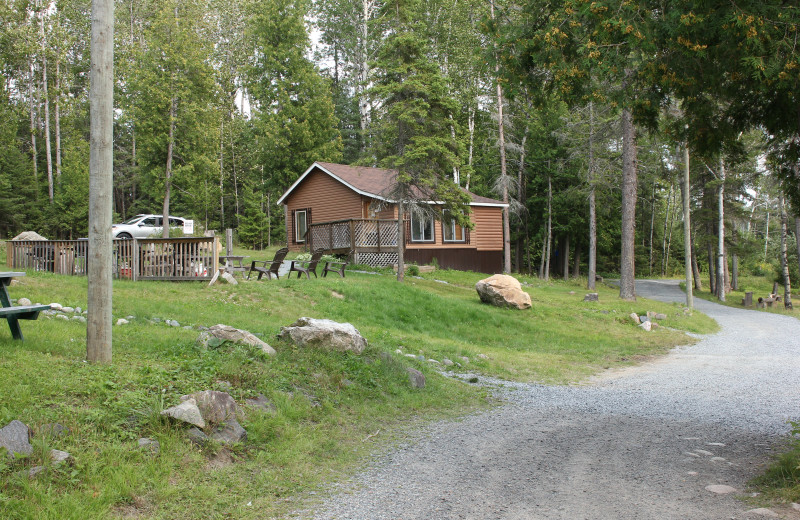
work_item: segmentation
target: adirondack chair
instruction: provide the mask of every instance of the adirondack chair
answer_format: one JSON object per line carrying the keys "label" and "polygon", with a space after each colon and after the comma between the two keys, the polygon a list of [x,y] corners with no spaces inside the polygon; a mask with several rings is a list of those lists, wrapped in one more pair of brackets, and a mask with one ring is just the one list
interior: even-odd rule
{"label": "adirondack chair", "polygon": [[278,270],[284,259],[288,253],[288,248],[282,248],[277,251],[273,260],[259,261],[252,261],[250,269],[248,273],[248,281],[251,275],[254,271],[259,272],[257,280],[260,280],[265,273],[270,280],[273,275],[277,278],[279,278]]}
{"label": "adirondack chair", "polygon": [[325,250],[320,247],[313,252],[310,260],[306,261],[300,261],[296,260],[292,261],[289,272],[289,276],[293,271],[298,273],[297,277],[300,278],[301,274],[305,274],[309,280],[311,278],[309,273],[313,273],[317,278],[316,269],[318,264]]}

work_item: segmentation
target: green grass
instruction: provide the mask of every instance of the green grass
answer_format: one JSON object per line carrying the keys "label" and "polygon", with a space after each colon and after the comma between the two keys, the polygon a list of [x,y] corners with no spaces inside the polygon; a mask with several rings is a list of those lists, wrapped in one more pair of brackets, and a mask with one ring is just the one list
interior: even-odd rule
{"label": "green grass", "polygon": [[[485,275],[444,270],[399,284],[391,276],[348,273],[347,278],[285,279],[208,287],[203,283],[114,281],[113,318],[136,316],[129,325],[114,328],[113,365],[99,366],[85,363],[85,325],[42,317],[36,322],[21,322],[26,342],[15,342],[0,322],[0,427],[17,418],[38,431],[45,423],[60,422],[72,431],[62,439],[35,437],[36,453],[27,460],[0,463],[0,518],[281,518],[321,484],[352,473],[368,453],[424,420],[459,416],[488,404],[484,390],[440,376],[430,365],[394,353],[395,349],[435,359],[469,357],[471,362],[458,369],[516,380],[561,383],[576,381],[612,366],[632,362],[693,341],[682,331],[711,332],[716,323],[699,313],[685,315],[681,306],[643,301],[621,303],[614,288],[600,288],[600,303],[584,303],[581,282],[543,282],[523,277],[534,304],[530,311],[500,309],[480,304],[473,285]],[[181,394],[224,387],[240,402],[262,392],[276,404],[276,414],[250,413],[243,423],[248,432],[247,441],[231,449],[194,447],[185,440],[183,429],[162,420],[158,412],[177,403]],[[278,341],[274,335],[301,315],[352,322],[371,343],[362,355],[307,351]],[[86,307],[87,279],[30,272],[9,290],[13,299],[25,296],[34,301]],[[195,344],[198,332],[150,322],[150,318],[175,319],[183,325],[204,326],[223,323],[258,333],[279,352],[274,358],[242,345],[205,349]],[[69,451],[75,461],[29,479],[21,472],[45,461],[50,447]],[[649,310],[667,313],[666,326],[648,334],[632,324],[627,314]],[[410,365],[423,371],[429,380],[425,390],[411,390],[405,369]],[[161,454],[153,458],[135,448],[142,435],[160,440]],[[254,257],[272,258],[270,252],[242,252]]]}
{"label": "green grass", "polygon": [[768,503],[795,503],[800,502],[800,422],[793,422],[792,436],[787,449],[776,457],[773,463],[764,473],[750,483],[764,495],[760,498]]}
{"label": "green grass", "polygon": [[[782,302],[775,302],[772,307],[758,308],[756,305],[759,297],[766,297],[772,292],[773,286],[773,281],[769,278],[762,276],[739,276],[739,289],[726,294],[726,298],[725,302],[719,301],[716,296],[709,291],[707,285],[703,290],[699,291],[695,290],[694,293],[697,297],[732,307],[743,308],[742,303],[746,292],[753,292],[753,305],[752,309],[764,312],[768,312],[798,317],[798,312],[784,308],[783,287],[781,284],[778,289]],[[793,304],[800,305],[800,302],[793,302]],[[795,288],[794,297],[797,298]],[[684,287],[685,283],[680,286]]]}

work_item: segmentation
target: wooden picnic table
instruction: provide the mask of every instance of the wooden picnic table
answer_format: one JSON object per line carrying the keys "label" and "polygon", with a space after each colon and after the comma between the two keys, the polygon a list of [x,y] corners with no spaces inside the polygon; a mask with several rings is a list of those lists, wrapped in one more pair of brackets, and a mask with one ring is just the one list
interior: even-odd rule
{"label": "wooden picnic table", "polygon": [[25,276],[25,272],[0,272],[0,318],[6,319],[14,339],[23,340],[21,329],[17,320],[23,319],[28,320],[34,320],[38,318],[40,311],[50,309],[50,305],[12,306],[8,293],[7,288],[13,278]]}
{"label": "wooden picnic table", "polygon": [[243,273],[248,271],[248,267],[245,267],[242,263],[245,258],[249,258],[249,256],[233,255],[220,255],[219,258],[221,264],[224,264],[225,268],[228,272],[232,274],[236,272],[243,272]]}

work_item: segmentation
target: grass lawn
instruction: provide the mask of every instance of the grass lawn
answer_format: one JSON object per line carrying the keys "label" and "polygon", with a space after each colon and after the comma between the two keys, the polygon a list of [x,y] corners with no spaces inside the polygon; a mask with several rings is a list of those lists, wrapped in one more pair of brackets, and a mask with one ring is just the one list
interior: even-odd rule
{"label": "grass lawn", "polygon": [[[565,383],[582,379],[601,370],[668,351],[673,346],[693,342],[683,331],[712,332],[717,325],[701,313],[685,314],[681,306],[641,300],[635,303],[618,301],[616,288],[600,288],[600,303],[585,303],[581,282],[550,282],[521,278],[534,303],[529,311],[498,309],[480,303],[473,284],[486,275],[442,270],[398,284],[391,275],[348,273],[347,278],[285,279],[208,287],[203,283],[114,281],[113,318],[135,316],[129,325],[114,327],[113,365],[98,366],[85,363],[85,324],[47,318],[22,322],[25,342],[13,341],[3,321],[0,326],[0,427],[17,418],[39,432],[44,424],[58,422],[71,429],[62,439],[35,435],[33,456],[9,463],[0,455],[0,518],[66,519],[115,518],[281,518],[325,482],[351,474],[375,447],[393,442],[403,430],[426,420],[463,415],[491,404],[484,390],[438,375],[436,365],[396,354],[395,350],[441,360],[447,357],[464,365],[455,369],[516,380]],[[194,446],[186,440],[184,428],[164,421],[158,412],[179,402],[179,396],[205,389],[225,389],[239,402],[262,393],[276,405],[275,413],[250,412],[242,423],[249,435],[246,441],[232,448]],[[352,322],[370,342],[362,356],[304,350],[276,340],[277,331],[302,316]],[[86,308],[87,279],[31,272],[10,289],[11,297]],[[225,345],[208,349],[197,346],[198,327],[222,323],[258,333],[279,352],[271,358],[249,347]],[[649,334],[632,324],[627,314],[649,310],[666,313],[665,326]],[[161,443],[161,454],[152,457],[136,448],[139,437],[153,437]],[[406,368],[412,366],[426,373],[428,386],[420,390],[410,388]],[[50,448],[69,451],[73,461],[53,468],[46,460]],[[25,471],[38,464],[49,468],[30,480]],[[271,258],[272,253],[242,252],[256,259]],[[176,319],[182,327],[166,326],[164,319]],[[0,250],[0,269],[6,270],[4,251]]]}

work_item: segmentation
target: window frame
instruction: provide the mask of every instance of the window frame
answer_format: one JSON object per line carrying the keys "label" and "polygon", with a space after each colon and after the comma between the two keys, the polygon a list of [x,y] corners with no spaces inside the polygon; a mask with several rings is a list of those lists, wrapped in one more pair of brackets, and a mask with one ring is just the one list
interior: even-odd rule
{"label": "window frame", "polygon": [[425,227],[420,228],[422,236],[422,238],[418,239],[414,237],[414,230],[415,216],[412,211],[410,218],[410,227],[411,243],[435,243],[436,238],[435,229],[435,220],[433,216],[423,215],[423,225],[429,223],[430,223],[430,231],[431,235],[430,239],[425,239]]}
{"label": "window frame", "polygon": [[[295,243],[305,243],[308,230],[308,209],[298,209],[294,211],[294,219]],[[304,231],[302,238],[301,238],[299,233],[300,229],[298,218],[301,213],[303,214],[304,218]]]}
{"label": "window frame", "polygon": [[[447,217],[449,212],[446,209],[443,213],[442,228],[442,239],[443,243],[466,243],[467,239],[466,229],[462,226],[458,225],[455,219]],[[461,238],[457,238],[447,239],[447,231],[449,228],[454,238],[456,235],[456,228],[460,229]],[[445,221],[449,219],[449,223]]]}

